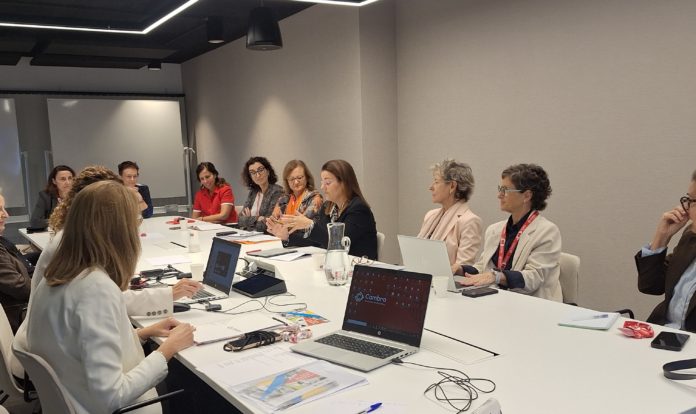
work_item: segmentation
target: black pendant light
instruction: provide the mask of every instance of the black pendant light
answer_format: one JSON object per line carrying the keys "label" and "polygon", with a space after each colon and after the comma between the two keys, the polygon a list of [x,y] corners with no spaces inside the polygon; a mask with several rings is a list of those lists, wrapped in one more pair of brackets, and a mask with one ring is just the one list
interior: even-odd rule
{"label": "black pendant light", "polygon": [[212,16],[208,17],[206,26],[207,34],[207,39],[208,43],[215,44],[224,43],[225,39],[224,34],[224,22],[222,17],[218,16]]}
{"label": "black pendant light", "polygon": [[270,50],[276,50],[282,48],[282,39],[278,23],[272,8],[262,6],[253,9],[250,14],[248,33],[247,31],[246,45],[247,49],[263,51]]}

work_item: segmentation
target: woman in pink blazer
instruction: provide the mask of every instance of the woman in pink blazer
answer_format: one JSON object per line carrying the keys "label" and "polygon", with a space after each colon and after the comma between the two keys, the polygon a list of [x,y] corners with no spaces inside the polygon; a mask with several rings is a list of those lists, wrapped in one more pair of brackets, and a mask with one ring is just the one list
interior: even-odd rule
{"label": "woman in pink blazer", "polygon": [[432,166],[433,180],[430,189],[433,203],[440,204],[441,207],[428,211],[425,216],[418,237],[445,241],[452,270],[456,274],[462,274],[462,265],[470,265],[474,263],[482,242],[482,220],[472,212],[467,203],[472,193],[474,186],[474,180],[471,168],[466,164],[447,159]]}

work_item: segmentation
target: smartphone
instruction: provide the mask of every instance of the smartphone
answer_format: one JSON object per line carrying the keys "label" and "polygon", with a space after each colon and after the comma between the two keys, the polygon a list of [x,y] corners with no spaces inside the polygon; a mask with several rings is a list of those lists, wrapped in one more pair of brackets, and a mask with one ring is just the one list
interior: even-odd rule
{"label": "smartphone", "polygon": [[165,274],[163,269],[151,269],[149,270],[144,270],[140,271],[140,276],[146,278],[152,278],[161,277]]}
{"label": "smartphone", "polygon": [[498,293],[498,289],[487,287],[481,287],[477,288],[471,289],[466,289],[462,291],[462,295],[465,296],[474,298],[484,296],[496,294]]}
{"label": "smartphone", "polygon": [[663,331],[656,336],[651,343],[652,348],[669,350],[674,351],[681,351],[688,339],[689,339],[690,335]]}

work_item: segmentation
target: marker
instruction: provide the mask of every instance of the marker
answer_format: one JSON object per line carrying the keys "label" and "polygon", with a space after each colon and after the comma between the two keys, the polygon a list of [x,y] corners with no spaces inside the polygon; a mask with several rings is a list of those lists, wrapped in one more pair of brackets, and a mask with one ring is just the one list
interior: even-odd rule
{"label": "marker", "polygon": [[590,316],[588,316],[572,319],[572,321],[580,321],[597,319],[608,318],[609,314],[605,314],[607,313],[603,314],[596,315]]}
{"label": "marker", "polygon": [[183,245],[172,241],[173,242],[169,242],[175,245],[179,246],[183,248],[185,248],[187,247]]}
{"label": "marker", "polygon": [[369,407],[355,414],[366,414],[374,411],[378,409],[382,404],[383,403],[380,402],[373,404]]}

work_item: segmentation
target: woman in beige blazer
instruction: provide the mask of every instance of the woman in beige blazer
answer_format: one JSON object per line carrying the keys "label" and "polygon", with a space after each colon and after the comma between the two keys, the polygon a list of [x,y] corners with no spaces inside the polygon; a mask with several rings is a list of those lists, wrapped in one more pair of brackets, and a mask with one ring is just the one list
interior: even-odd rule
{"label": "woman in beige blazer", "polygon": [[474,263],[482,242],[482,220],[472,212],[467,203],[472,193],[474,186],[474,180],[471,168],[466,164],[447,159],[432,166],[433,174],[433,181],[430,188],[433,203],[440,204],[442,207],[428,211],[425,216],[418,237],[445,241],[453,274],[462,274],[462,266]]}
{"label": "woman in beige blazer", "polygon": [[[550,182],[546,173],[541,167],[533,164],[519,164],[506,168],[502,174],[501,184],[498,188],[498,196],[501,210],[510,213],[510,217],[506,220],[493,224],[486,229],[483,253],[474,267],[466,266],[464,269],[466,278],[461,282],[466,285],[484,286],[494,284],[504,288],[542,298],[558,301],[563,301],[559,279],[560,273],[561,234],[557,226],[539,214],[547,205],[546,200],[551,194]],[[502,240],[505,246],[500,247]]]}

